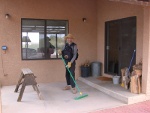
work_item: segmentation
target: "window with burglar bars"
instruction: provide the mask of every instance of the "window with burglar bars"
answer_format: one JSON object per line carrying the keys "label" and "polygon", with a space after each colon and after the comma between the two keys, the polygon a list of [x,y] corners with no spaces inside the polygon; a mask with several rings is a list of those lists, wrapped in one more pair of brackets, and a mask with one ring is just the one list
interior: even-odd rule
{"label": "window with burglar bars", "polygon": [[48,20],[30,19],[22,19],[22,25],[21,23],[22,31],[21,41],[22,53],[22,58],[23,60],[40,59],[56,59],[60,58],[57,53],[57,50],[63,48],[61,47],[65,45],[64,37],[68,32],[68,21],[66,20]]}

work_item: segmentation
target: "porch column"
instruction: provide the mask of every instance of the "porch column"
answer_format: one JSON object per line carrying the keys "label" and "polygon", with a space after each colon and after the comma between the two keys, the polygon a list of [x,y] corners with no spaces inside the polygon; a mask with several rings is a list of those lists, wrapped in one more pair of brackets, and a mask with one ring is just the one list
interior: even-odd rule
{"label": "porch column", "polygon": [[144,7],[144,13],[143,17],[144,15],[143,19],[144,17],[143,21],[144,19],[143,26],[144,24],[143,29],[143,59],[142,57],[143,61],[142,74],[142,93],[144,93],[148,95],[150,95],[150,8],[148,7]]}

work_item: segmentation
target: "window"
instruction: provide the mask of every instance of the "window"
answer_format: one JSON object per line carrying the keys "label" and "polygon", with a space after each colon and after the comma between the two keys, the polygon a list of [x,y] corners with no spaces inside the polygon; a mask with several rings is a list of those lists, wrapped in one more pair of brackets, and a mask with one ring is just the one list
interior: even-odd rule
{"label": "window", "polygon": [[68,32],[68,21],[64,20],[46,20],[28,19],[22,19],[22,36],[21,42],[22,46],[22,58],[23,60],[32,59],[55,59],[59,58],[58,53],[57,55],[57,50],[62,48],[64,45],[65,44],[64,37]]}

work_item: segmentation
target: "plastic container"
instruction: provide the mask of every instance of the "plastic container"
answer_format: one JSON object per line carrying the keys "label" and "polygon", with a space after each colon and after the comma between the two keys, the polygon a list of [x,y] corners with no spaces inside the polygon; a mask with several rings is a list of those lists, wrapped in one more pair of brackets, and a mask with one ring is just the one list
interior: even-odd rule
{"label": "plastic container", "polygon": [[81,66],[81,76],[84,77],[89,77],[90,75],[90,67],[87,67]]}
{"label": "plastic container", "polygon": [[114,76],[113,79],[113,84],[119,84],[120,80],[120,76]]}
{"label": "plastic container", "polygon": [[97,77],[101,75],[101,63],[99,62],[92,62],[91,65],[92,76],[95,77]]}

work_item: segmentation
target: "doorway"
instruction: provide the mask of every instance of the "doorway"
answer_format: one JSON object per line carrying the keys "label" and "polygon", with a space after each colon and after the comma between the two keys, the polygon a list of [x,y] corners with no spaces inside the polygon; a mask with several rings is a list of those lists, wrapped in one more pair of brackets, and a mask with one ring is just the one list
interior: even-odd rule
{"label": "doorway", "polygon": [[[122,19],[109,21],[105,22],[105,69],[105,73],[112,75],[121,75],[121,74],[120,70],[125,67],[129,67],[129,66],[132,56],[133,53],[136,48],[136,18],[135,16],[133,17],[124,18]],[[135,64],[136,58],[135,56],[132,62],[132,65]]]}

